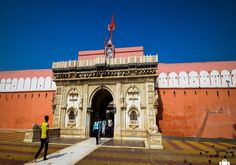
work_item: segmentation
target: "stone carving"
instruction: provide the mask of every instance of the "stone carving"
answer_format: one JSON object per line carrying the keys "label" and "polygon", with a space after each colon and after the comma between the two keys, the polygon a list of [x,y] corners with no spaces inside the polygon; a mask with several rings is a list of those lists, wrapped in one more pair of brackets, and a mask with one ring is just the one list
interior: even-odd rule
{"label": "stone carving", "polygon": [[158,128],[156,124],[152,121],[151,124],[152,125],[148,128],[147,132],[148,130],[148,138],[149,148],[154,149],[163,149],[162,140],[162,136],[160,132],[158,132]]}
{"label": "stone carving", "polygon": [[158,134],[158,128],[156,124],[152,122],[152,125],[148,128],[147,132],[148,130],[149,135],[154,135]]}

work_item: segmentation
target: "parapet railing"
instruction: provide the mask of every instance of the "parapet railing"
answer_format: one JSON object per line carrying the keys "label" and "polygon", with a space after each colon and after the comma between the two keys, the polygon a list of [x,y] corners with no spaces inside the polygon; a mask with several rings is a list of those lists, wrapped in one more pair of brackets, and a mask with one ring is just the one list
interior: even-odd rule
{"label": "parapet railing", "polygon": [[148,55],[146,56],[133,56],[121,58],[116,58],[108,59],[104,57],[98,57],[94,59],[88,60],[82,60],[76,61],[78,60],[73,60],[57,62],[53,62],[52,68],[54,69],[58,68],[62,68],[83,67],[92,66],[102,64],[106,64],[104,63],[111,65],[120,65],[134,63],[153,63],[158,61],[158,56],[156,55]]}

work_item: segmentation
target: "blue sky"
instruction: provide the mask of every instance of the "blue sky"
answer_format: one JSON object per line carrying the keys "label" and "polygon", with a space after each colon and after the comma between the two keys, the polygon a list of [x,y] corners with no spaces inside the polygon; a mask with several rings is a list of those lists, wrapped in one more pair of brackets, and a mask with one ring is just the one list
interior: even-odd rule
{"label": "blue sky", "polygon": [[51,68],[52,61],[70,60],[77,59],[77,51],[103,49],[104,45],[104,38],[108,36],[107,26],[111,18],[113,12],[115,17],[116,28],[113,34],[113,42],[116,47],[144,46],[145,54],[154,54],[158,53],[160,63],[176,63],[183,62],[236,60],[236,0],[141,0],[134,1],[130,0],[87,0],[16,0],[0,0],[0,70],[42,69],[47,68]]}

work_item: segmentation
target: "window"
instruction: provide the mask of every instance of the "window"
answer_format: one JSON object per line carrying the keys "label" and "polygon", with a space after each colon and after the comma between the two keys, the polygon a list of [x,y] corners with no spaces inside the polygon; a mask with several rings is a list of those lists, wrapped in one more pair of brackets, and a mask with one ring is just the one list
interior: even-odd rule
{"label": "window", "polygon": [[138,127],[138,113],[136,109],[132,109],[129,113],[130,121],[129,126],[133,129],[139,128]]}
{"label": "window", "polygon": [[137,120],[137,115],[135,111],[132,111],[130,115],[130,120]]}
{"label": "window", "polygon": [[75,118],[75,116],[74,111],[70,111],[69,116],[69,120],[74,120]]}

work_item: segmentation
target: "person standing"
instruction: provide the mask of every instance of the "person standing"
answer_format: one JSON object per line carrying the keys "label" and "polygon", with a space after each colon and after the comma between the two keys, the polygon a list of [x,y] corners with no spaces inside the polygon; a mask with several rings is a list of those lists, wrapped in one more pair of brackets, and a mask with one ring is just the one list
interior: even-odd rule
{"label": "person standing", "polygon": [[98,118],[96,118],[94,123],[93,126],[93,132],[96,137],[96,143],[98,146],[99,141],[98,143],[99,139],[99,135],[100,127],[100,122]]}
{"label": "person standing", "polygon": [[105,136],[106,123],[106,120],[103,120],[102,123],[102,135]]}
{"label": "person standing", "polygon": [[37,152],[34,158],[35,158],[35,162],[37,162],[37,158],[41,152],[42,148],[43,150],[43,148],[45,144],[44,156],[43,160],[47,160],[46,156],[47,156],[48,147],[49,139],[48,132],[49,126],[48,122],[49,120],[49,116],[45,116],[44,118],[45,120],[41,125],[40,135],[40,139],[41,143],[40,147]]}
{"label": "person standing", "polygon": [[113,122],[111,118],[109,118],[108,121],[108,136],[110,137],[114,136],[112,135],[113,133]]}

